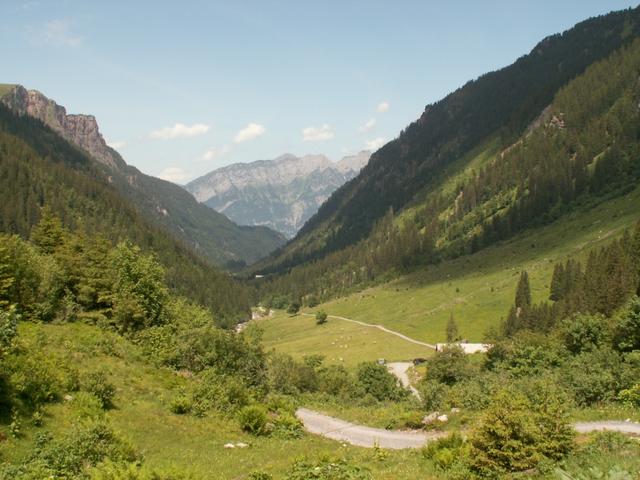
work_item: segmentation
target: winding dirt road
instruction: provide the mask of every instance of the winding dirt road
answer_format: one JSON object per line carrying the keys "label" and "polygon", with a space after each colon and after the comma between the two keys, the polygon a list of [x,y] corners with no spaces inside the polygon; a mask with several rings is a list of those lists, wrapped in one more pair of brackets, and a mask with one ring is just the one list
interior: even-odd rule
{"label": "winding dirt road", "polygon": [[[436,345],[416,340],[398,332],[391,330],[387,328],[382,325],[376,324],[372,324],[339,316],[332,315],[328,315],[328,318],[332,318],[345,321],[350,322],[361,325],[366,327],[375,328],[387,333],[398,337],[406,341],[429,348],[434,350],[436,349]],[[306,313],[302,313],[302,315],[310,316],[314,316],[314,314]]]}
{"label": "winding dirt road", "polygon": [[401,383],[405,388],[409,389],[416,398],[420,399],[420,395],[418,391],[411,383],[407,371],[413,366],[413,362],[392,362],[387,364],[388,370],[399,379]]}
{"label": "winding dirt road", "polygon": [[420,448],[428,441],[444,436],[443,432],[433,432],[395,431],[369,427],[355,424],[303,408],[296,410],[296,415],[303,423],[306,430],[312,433],[353,445],[372,448],[376,445],[382,448],[393,449]]}
{"label": "winding dirt road", "polygon": [[[371,448],[377,445],[382,448],[395,449],[420,448],[427,442],[448,435],[443,432],[427,432],[388,430],[359,425],[303,408],[296,410],[296,415],[303,423],[305,429],[311,433],[352,445]],[[640,423],[620,421],[597,421],[595,422],[580,422],[573,424],[576,431],[580,433],[609,430],[616,431],[640,437]]]}

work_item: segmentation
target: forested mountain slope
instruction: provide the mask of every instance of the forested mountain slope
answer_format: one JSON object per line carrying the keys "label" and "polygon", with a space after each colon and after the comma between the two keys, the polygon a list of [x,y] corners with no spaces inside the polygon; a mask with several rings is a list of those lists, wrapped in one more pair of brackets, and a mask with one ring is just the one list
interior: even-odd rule
{"label": "forested mountain slope", "polygon": [[[582,74],[557,91],[553,99],[523,131],[522,135],[505,146],[499,133],[489,136],[474,149],[452,162],[419,189],[413,200],[397,213],[390,209],[376,224],[366,239],[309,264],[293,268],[288,274],[274,277],[264,285],[267,291],[295,291],[298,297],[314,293],[324,299],[343,291],[414,269],[419,265],[433,263],[471,253],[510,237],[520,231],[557,221],[570,212],[588,210],[594,205],[625,194],[635,186],[640,178],[640,124],[638,79],[640,75],[640,42],[637,38],[602,60],[594,63]],[[288,262],[301,261],[294,251],[303,243],[304,235],[293,242],[277,262],[266,267],[276,271]],[[314,235],[322,237],[322,230],[312,230]],[[360,176],[355,182],[366,181]]]}
{"label": "forested mountain slope", "polygon": [[43,205],[47,206],[53,214],[61,218],[65,226],[73,230],[100,234],[113,243],[122,240],[128,240],[156,253],[167,270],[167,282],[171,288],[209,307],[220,321],[231,321],[244,318],[248,315],[249,307],[246,291],[226,274],[215,269],[179,241],[144,217],[109,181],[110,169],[94,161],[83,151],[68,142],[37,119],[17,115],[0,104],[0,191],[2,195],[0,206],[0,231],[28,237],[32,228],[40,219]]}
{"label": "forested mountain slope", "polygon": [[230,263],[251,263],[266,255],[284,242],[284,236],[265,227],[252,227],[238,226],[223,215],[197,202],[182,188],[170,182],[144,174],[134,167],[127,165],[118,152],[108,146],[100,134],[95,117],[88,115],[68,115],[65,109],[39,92],[17,85],[0,90],[0,102],[19,114],[38,118],[68,141],[88,152],[92,158],[109,169],[110,181],[124,196],[128,198],[143,216],[168,230],[202,256],[219,265]]}
{"label": "forested mountain slope", "polygon": [[[359,176],[339,189],[306,224],[295,239],[258,267],[262,273],[282,272],[307,261],[321,258],[370,236],[375,225],[381,223],[390,210],[397,212],[417,204],[425,205],[425,214],[414,223],[424,226],[429,237],[440,237],[443,220],[443,202],[449,204],[450,198],[441,198],[435,193],[435,199],[425,202],[425,197],[441,188],[456,170],[462,168],[490,143],[495,151],[488,155],[490,160],[516,142],[549,105],[561,88],[595,62],[604,58],[622,46],[630,44],[640,34],[640,9],[636,8],[587,20],[564,32],[544,39],[529,53],[510,66],[488,74],[468,83],[442,100],[426,107],[422,116],[374,154]],[[502,186],[503,201],[499,208],[517,205],[521,215],[538,215],[550,209],[546,204],[536,212],[522,210],[529,201],[513,195],[515,186]],[[480,220],[467,219],[477,227],[479,238],[476,247],[490,240]],[[557,191],[536,183],[534,193],[544,191],[549,195],[548,201],[557,201]],[[531,170],[518,167],[513,180],[521,185],[522,176],[528,177]],[[578,189],[564,190],[564,194],[582,193],[580,179],[571,179],[578,182]],[[546,114],[538,121],[547,124],[554,119]],[[581,122],[595,110],[577,114]],[[587,96],[597,93],[597,89],[578,93]],[[555,118],[554,125],[563,126],[562,118]],[[537,169],[544,169],[544,164],[534,159]],[[527,155],[520,150],[506,157]],[[463,185],[454,185],[462,187],[455,192],[463,198]],[[583,123],[574,123],[570,128],[583,128]],[[592,161],[586,158],[579,160],[576,165]]]}

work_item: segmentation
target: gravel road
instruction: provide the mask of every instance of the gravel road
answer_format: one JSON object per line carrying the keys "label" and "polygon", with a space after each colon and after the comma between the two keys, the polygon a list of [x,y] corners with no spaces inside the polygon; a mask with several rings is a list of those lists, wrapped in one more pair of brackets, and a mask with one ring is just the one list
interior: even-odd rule
{"label": "gravel road", "polygon": [[[365,447],[372,447],[376,444],[382,448],[391,449],[421,448],[426,442],[448,435],[442,432],[426,432],[387,430],[358,425],[310,410],[303,408],[296,410],[296,415],[303,423],[306,430],[312,433],[353,445]],[[594,422],[579,422],[574,424],[574,428],[580,433],[584,433],[607,430],[640,436],[640,423],[620,421],[598,421]]]}
{"label": "gravel road", "polygon": [[305,429],[311,433],[318,434],[325,437],[358,446],[367,447],[372,447],[376,444],[382,448],[393,449],[420,448],[428,441],[445,435],[439,432],[429,432],[397,431],[374,428],[354,424],[307,409],[301,408],[296,411],[296,416],[303,422]]}
{"label": "gravel road", "polygon": [[[350,322],[358,324],[367,327],[376,328],[380,330],[390,334],[398,337],[406,341],[429,348],[434,350],[436,349],[436,345],[416,340],[398,332],[388,329],[381,325],[376,324],[372,324],[339,316],[332,315],[328,315],[328,318],[332,318]],[[314,314],[304,313],[301,315],[310,316],[314,316]]]}
{"label": "gravel road", "polygon": [[407,373],[408,369],[412,367],[414,363],[408,362],[393,362],[387,364],[389,371],[398,378],[403,386],[411,391],[413,395],[420,399],[419,393],[417,389],[411,385],[410,380]]}

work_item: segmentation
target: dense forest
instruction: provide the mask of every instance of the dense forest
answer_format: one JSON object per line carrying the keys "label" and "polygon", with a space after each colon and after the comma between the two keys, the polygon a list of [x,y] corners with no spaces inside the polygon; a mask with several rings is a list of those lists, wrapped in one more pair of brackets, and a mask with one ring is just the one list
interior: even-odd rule
{"label": "dense forest", "polygon": [[274,274],[257,284],[262,300],[286,291],[296,302],[306,297],[323,300],[414,269],[420,266],[472,253],[506,239],[528,228],[535,228],[555,221],[568,212],[588,209],[601,202],[627,193],[635,188],[640,177],[640,116],[637,106],[640,96],[637,79],[640,68],[640,41],[636,40],[603,60],[592,65],[581,75],[559,90],[552,101],[518,139],[474,168],[453,173],[448,177],[440,177],[438,185],[428,185],[410,208],[397,213],[390,209],[376,224],[366,239],[319,259],[293,268],[286,273]]}
{"label": "dense forest", "polygon": [[163,230],[150,224],[138,214],[137,210],[111,186],[108,174],[82,151],[70,144],[39,121],[25,116],[18,116],[0,104],[0,189],[3,193],[3,201],[0,207],[0,231],[17,234],[24,238],[28,238],[34,225],[41,220],[43,206],[61,219],[63,225],[72,231],[102,235],[111,245],[127,239],[149,252],[154,252],[167,270],[167,281],[170,288],[210,308],[220,323],[232,324],[247,317],[250,308],[245,288],[226,274],[219,271]]}

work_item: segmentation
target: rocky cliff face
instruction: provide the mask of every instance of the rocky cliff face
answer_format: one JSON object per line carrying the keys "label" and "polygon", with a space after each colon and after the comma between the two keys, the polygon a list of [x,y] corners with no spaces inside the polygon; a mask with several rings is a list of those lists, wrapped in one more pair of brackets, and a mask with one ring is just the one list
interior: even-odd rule
{"label": "rocky cliff face", "polygon": [[36,118],[61,135],[64,139],[87,152],[95,161],[103,165],[109,183],[131,201],[142,215],[164,228],[211,262],[221,265],[251,263],[263,257],[284,243],[285,238],[279,233],[264,227],[240,227],[221,214],[198,202],[182,188],[169,182],[144,174],[134,167],[127,164],[118,153],[107,145],[100,133],[95,117],[91,115],[71,115],[66,113],[66,109],[37,91],[26,89],[19,85],[0,85],[0,102],[16,113]]}
{"label": "rocky cliff face", "polygon": [[244,225],[262,225],[270,227],[283,233],[289,237],[293,237],[306,221],[337,188],[355,176],[368,161],[371,152],[363,151],[355,155],[346,157],[335,163],[323,155],[308,155],[300,158],[287,153],[273,160],[263,160],[245,164],[236,164],[215,170],[189,183],[185,188],[195,196],[197,200],[224,214],[237,223]]}
{"label": "rocky cliff face", "polygon": [[66,109],[36,90],[28,90],[20,85],[16,85],[0,98],[1,102],[17,113],[30,116],[39,119],[70,142],[89,152],[94,158],[112,168],[123,169],[126,165],[116,152],[107,145],[100,132],[95,117],[91,115],[73,114],[67,114]]}

